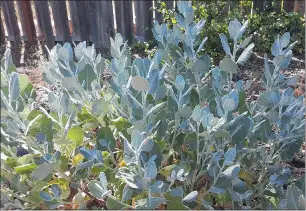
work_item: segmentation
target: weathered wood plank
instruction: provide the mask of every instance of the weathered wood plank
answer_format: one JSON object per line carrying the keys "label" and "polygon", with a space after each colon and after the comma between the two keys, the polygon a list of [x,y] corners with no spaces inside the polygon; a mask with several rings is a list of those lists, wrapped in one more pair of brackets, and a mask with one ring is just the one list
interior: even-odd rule
{"label": "weathered wood plank", "polygon": [[254,0],[253,1],[253,9],[255,12],[259,12],[263,11],[264,7],[264,1],[260,0],[262,1]]}
{"label": "weathered wood plank", "polygon": [[77,8],[76,1],[69,1],[69,9],[72,25],[72,36],[78,36],[80,35],[79,28],[79,24],[77,12]]}
{"label": "weathered wood plank", "polygon": [[114,20],[113,13],[112,2],[110,1],[100,1],[98,9],[98,16],[99,14],[98,20],[98,24],[99,26],[98,31],[100,46],[103,48],[110,48],[110,37],[113,37],[114,35]]}
{"label": "weathered wood plank", "polygon": [[230,6],[229,2],[226,2],[226,3],[224,7],[221,12],[223,13],[221,14],[228,14],[229,12]]}
{"label": "weathered wood plank", "polygon": [[86,3],[88,19],[89,23],[89,35],[91,36],[92,40],[92,41],[95,45],[95,47],[100,48],[99,35],[99,26],[100,28],[99,21],[99,12],[98,10],[100,2],[98,1],[87,1]]}
{"label": "weathered wood plank", "polygon": [[69,1],[69,8],[73,26],[73,36],[81,37],[79,38],[83,41],[89,41],[89,27],[86,8],[86,1]]}
{"label": "weathered wood plank", "polygon": [[294,12],[296,12],[302,15],[305,13],[305,1],[303,0],[295,0],[294,8]]}
{"label": "weathered wood plank", "polygon": [[236,1],[232,0],[234,1],[229,1],[230,7],[229,5],[230,8],[229,9],[230,11],[234,9],[239,7],[239,1],[237,0]]}
{"label": "weathered wood plank", "polygon": [[2,25],[4,24],[2,20],[2,18],[0,18],[0,44],[1,46],[6,43],[4,42],[6,41],[5,38],[4,26]]}
{"label": "weathered wood plank", "polygon": [[152,36],[152,34],[150,30],[152,25],[153,15],[151,10],[150,9],[152,6],[152,1],[135,1],[135,5],[136,23],[136,36],[138,36],[140,40],[145,41],[149,40]]}
{"label": "weathered wood plank", "polygon": [[20,31],[18,25],[16,13],[13,1],[1,1],[1,6],[3,10],[3,13],[6,26],[8,34],[8,36],[12,36],[14,38],[14,42],[11,42],[11,45],[15,46],[19,46],[21,43],[20,35]]}
{"label": "weathered wood plank", "polygon": [[289,12],[293,12],[294,8],[294,0],[283,0],[283,7],[284,11]]}
{"label": "weathered wood plank", "polygon": [[36,32],[34,22],[34,18],[33,13],[31,7],[30,1],[28,0],[25,0],[21,1],[17,1],[19,16],[20,14],[20,19],[24,37],[28,38],[27,39],[27,44],[34,44],[36,41]]}
{"label": "weathered wood plank", "polygon": [[89,41],[89,24],[87,16],[86,3],[86,1],[77,1],[77,8],[79,24],[80,34],[81,40],[85,41],[83,40]]}
{"label": "weathered wood plank", "polygon": [[49,48],[54,48],[52,47],[56,44],[55,43],[52,26],[51,23],[50,14],[48,5],[48,1],[34,1],[35,9],[37,17],[39,29],[40,33],[45,40],[48,47]]}
{"label": "weathered wood plank", "polygon": [[51,6],[54,20],[55,26],[56,36],[61,36],[63,40],[60,40],[64,42],[69,42],[70,40],[70,35],[68,21],[68,17],[67,13],[66,2],[64,1],[51,1]]}
{"label": "weathered wood plank", "polygon": [[117,32],[120,33],[125,41],[128,40],[130,44],[131,43],[133,39],[133,16],[132,5],[132,1],[115,1],[116,21],[117,28]]}
{"label": "weathered wood plank", "polygon": [[283,1],[274,1],[272,2],[273,10],[276,12],[281,12],[282,2]]}

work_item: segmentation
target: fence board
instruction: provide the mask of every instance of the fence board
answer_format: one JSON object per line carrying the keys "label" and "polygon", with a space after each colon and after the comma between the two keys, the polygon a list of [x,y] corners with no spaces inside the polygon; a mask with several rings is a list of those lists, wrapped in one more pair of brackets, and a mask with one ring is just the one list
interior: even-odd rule
{"label": "fence board", "polygon": [[[163,18],[161,13],[157,11],[155,11],[155,18],[158,22],[162,23],[163,22]],[[163,1],[166,5],[167,9],[173,9],[174,7],[174,1]],[[154,3],[155,3],[155,8],[159,6],[159,4],[156,0]]]}
{"label": "fence board", "polygon": [[294,8],[294,0],[283,0],[283,7],[284,11],[288,12],[292,12]]}
{"label": "fence board", "polygon": [[74,37],[73,40],[76,41],[89,41],[89,31],[87,14],[86,7],[86,1],[69,1],[69,8],[73,26],[73,33]]}
{"label": "fence board", "polygon": [[274,11],[279,13],[280,11],[281,13],[282,2],[280,1],[273,1],[272,4]]}
{"label": "fence board", "polygon": [[[67,12],[66,1],[38,1],[34,1],[40,34],[45,40],[48,47],[53,47],[56,41],[92,41],[97,48],[110,48],[110,42],[109,38],[114,36],[113,14],[112,1],[78,1],[80,0],[69,1],[69,8],[71,16],[73,32],[71,39]],[[33,14],[31,8],[30,0],[23,1],[17,1],[17,9],[14,5],[14,1],[2,1],[1,4],[4,18],[1,21],[5,26],[8,32],[7,40],[12,42],[12,46],[21,44],[21,34],[25,36],[25,40],[28,44],[35,42],[36,33]],[[153,16],[152,10],[150,10],[153,5],[152,1],[142,1],[134,0],[136,20],[136,34],[139,38],[139,40],[146,41],[150,39],[152,35],[151,31]],[[134,30],[132,1],[123,0],[115,1],[116,19],[117,31],[122,34],[124,40],[132,41]],[[305,5],[305,1],[299,0],[290,0],[276,1],[262,0],[264,1],[253,0],[253,9],[260,11],[264,10],[264,6],[272,5],[275,11],[279,12],[282,4],[285,11],[290,12],[294,11],[304,15]],[[222,12],[226,13],[229,5],[230,9],[239,8],[248,13],[250,8],[245,1],[229,1]],[[49,8],[48,3],[50,2],[55,25],[56,37],[53,33]],[[18,20],[15,9],[19,10],[22,32],[20,33],[18,25]],[[172,8],[177,2],[174,0],[166,1],[165,2],[168,8]],[[1,25],[1,43],[4,44],[4,25]],[[162,23],[162,17],[160,13],[156,12],[155,18]],[[157,1],[155,0],[154,6],[157,7]],[[208,4],[208,1],[203,1],[204,4]]]}
{"label": "fence board", "polygon": [[151,34],[152,34],[150,30],[151,29],[153,17],[152,10],[149,9],[152,7],[152,1],[135,1],[135,5],[136,21],[136,36],[138,36],[140,40],[145,41],[149,40],[151,38]]}
{"label": "fence board", "polygon": [[229,2],[226,2],[221,12],[223,14],[228,14],[229,12],[230,6]]}
{"label": "fence board", "polygon": [[66,2],[64,1],[51,1],[51,6],[54,20],[55,26],[56,35],[59,39],[60,40],[64,42],[69,42],[70,40],[70,35],[68,21],[68,17],[67,13]]}
{"label": "fence board", "polygon": [[264,1],[263,5],[264,3],[264,8],[271,7],[272,5],[272,1],[270,0],[264,0]]}
{"label": "fence board", "polygon": [[115,1],[116,20],[117,30],[118,33],[121,33],[122,36],[125,41],[128,40],[130,44],[131,43],[133,39],[133,16],[132,5],[132,1]]}
{"label": "fence board", "polygon": [[253,0],[253,10],[255,10],[257,12],[263,11],[264,7],[264,2],[263,1]]}
{"label": "fence board", "polygon": [[299,0],[295,0],[294,8],[294,12],[296,12],[302,15],[304,14],[305,10],[305,1]]}
{"label": "fence board", "polygon": [[23,32],[23,33],[27,38],[27,44],[34,44],[36,40],[36,32],[34,22],[34,17],[32,12],[31,5],[29,0],[24,0],[22,1],[17,1],[18,9],[20,17],[21,24]]}
{"label": "fence board", "polygon": [[0,18],[0,45],[6,44],[5,43],[5,36],[3,24],[4,24],[2,20],[2,18]]}
{"label": "fence board", "polygon": [[232,0],[234,1],[229,1],[230,7],[229,5],[230,9],[229,8],[230,12],[232,10],[238,7],[239,7],[239,1],[236,1]]}
{"label": "fence board", "polygon": [[18,25],[16,13],[14,6],[14,2],[12,1],[2,1],[1,4],[3,11],[4,18],[8,34],[8,38],[11,38],[11,44],[15,46],[19,46],[21,42],[20,41],[20,31]]}
{"label": "fence board", "polygon": [[53,33],[53,31],[51,23],[50,14],[48,5],[48,1],[34,1],[35,9],[36,12],[39,29],[40,32],[45,41],[48,48],[53,48],[55,41]]}
{"label": "fence board", "polygon": [[100,1],[99,8],[99,24],[101,28],[99,28],[99,32],[98,33],[100,37],[99,42],[100,40],[101,44],[100,46],[103,48],[110,48],[110,37],[113,37],[114,35],[114,19],[113,15],[112,2],[110,1]]}
{"label": "fence board", "polygon": [[99,14],[97,14],[101,11],[98,11],[99,6],[100,2],[98,1],[87,1],[86,4],[88,19],[89,23],[89,30],[92,41],[95,45],[95,47],[99,48],[100,47],[99,38],[99,30],[100,26],[99,21]]}

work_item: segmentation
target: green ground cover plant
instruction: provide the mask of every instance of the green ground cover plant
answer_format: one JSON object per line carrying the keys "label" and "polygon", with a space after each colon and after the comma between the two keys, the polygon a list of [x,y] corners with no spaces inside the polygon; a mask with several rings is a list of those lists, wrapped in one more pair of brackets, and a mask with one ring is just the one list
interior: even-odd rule
{"label": "green ground cover plant", "polygon": [[[285,72],[290,63],[296,42],[290,42],[290,32],[275,36],[271,48],[271,56],[265,55],[262,82],[264,89],[258,99],[249,103],[245,101],[246,90],[251,86],[240,81],[232,82],[232,75],[239,72],[239,68],[247,62],[256,43],[252,43],[252,37],[243,38],[248,26],[248,20],[242,23],[233,18],[227,26],[227,33],[217,35],[226,56],[216,65],[212,66],[210,54],[201,52],[210,41],[200,33],[206,26],[206,19],[196,21],[191,2],[180,1],[177,6],[178,12],[174,14],[177,21],[171,29],[165,24],[154,23],[152,31],[158,46],[152,57],[131,59],[130,50],[119,33],[111,39],[111,60],[106,60],[96,53],[94,46],[86,46],[85,41],[73,46],[68,43],[58,44],[51,50],[43,73],[44,81],[58,88],[48,93],[50,112],[43,108],[33,109],[35,91],[25,75],[17,73],[8,48],[1,62],[1,207],[5,209],[138,209],[212,209],[220,207],[227,209],[305,209],[305,191],[304,174],[299,178],[294,177],[290,168],[282,164],[299,151],[305,137],[305,96],[295,97],[292,88],[299,80],[298,76],[286,77]],[[105,69],[112,71],[112,79],[102,80]]]}

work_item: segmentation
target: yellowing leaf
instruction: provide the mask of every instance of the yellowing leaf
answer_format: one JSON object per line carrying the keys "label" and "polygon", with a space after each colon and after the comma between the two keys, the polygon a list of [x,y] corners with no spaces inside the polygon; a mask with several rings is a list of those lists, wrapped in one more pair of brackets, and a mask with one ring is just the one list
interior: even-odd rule
{"label": "yellowing leaf", "polygon": [[119,164],[120,167],[122,167],[126,166],[126,164],[124,160],[122,160]]}
{"label": "yellowing leaf", "polygon": [[81,161],[85,158],[84,157],[83,155],[79,153],[80,154],[78,154],[73,158],[72,163],[74,166],[77,166],[80,162]]}
{"label": "yellowing leaf", "polygon": [[19,84],[20,92],[23,92],[26,88],[28,84],[29,80],[28,82],[28,78],[27,75],[21,74],[18,75],[19,79]]}
{"label": "yellowing leaf", "polygon": [[242,169],[241,169],[238,175],[238,177],[242,179],[248,183],[249,184],[253,183],[252,182],[252,177],[250,173]]}
{"label": "yellowing leaf", "polygon": [[82,129],[78,127],[72,127],[74,128],[70,128],[68,132],[68,139],[73,140],[76,146],[76,147],[81,146],[83,144],[83,140],[84,136]]}
{"label": "yellowing leaf", "polygon": [[214,152],[215,150],[214,146],[212,144],[210,147],[210,152]]}

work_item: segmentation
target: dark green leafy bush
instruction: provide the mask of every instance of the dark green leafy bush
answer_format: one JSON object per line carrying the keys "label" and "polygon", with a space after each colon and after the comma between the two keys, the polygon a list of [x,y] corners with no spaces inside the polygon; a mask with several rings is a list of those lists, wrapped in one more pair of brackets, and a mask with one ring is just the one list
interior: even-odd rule
{"label": "dark green leafy bush", "polygon": [[291,35],[293,40],[299,41],[293,50],[296,54],[305,54],[305,21],[304,17],[297,13],[288,13],[284,12],[278,13],[268,9],[263,12],[259,14],[254,14],[252,18],[250,18],[250,27],[249,31],[252,33],[255,32],[254,36],[254,40],[257,44],[254,50],[260,52],[265,52],[269,50],[269,46],[273,42],[275,38],[274,34],[282,34],[288,31]]}
{"label": "dark green leafy bush", "polygon": [[[204,53],[210,52],[208,53],[218,62],[224,55],[221,45],[220,47],[219,38],[214,35],[223,33],[228,36],[227,26],[229,21],[236,18],[240,21],[249,20],[249,26],[246,32],[246,36],[253,35],[253,40],[257,43],[254,49],[255,52],[267,52],[275,39],[275,34],[282,34],[288,31],[294,40],[298,41],[298,43],[293,51],[297,54],[305,54],[305,48],[304,44],[305,38],[305,20],[303,16],[297,13],[275,12],[272,4],[268,5],[262,12],[254,12],[251,17],[251,1],[240,2],[241,6],[239,9],[239,1],[227,13],[229,4],[233,5],[235,2],[219,1],[205,1],[195,0],[193,3],[195,18],[197,21],[201,19],[206,19],[206,26],[201,33],[203,39],[206,35],[210,41],[206,46]],[[175,17],[172,9],[167,10],[165,4],[160,4],[159,11],[164,15],[164,21],[171,27],[173,23],[176,23]]]}

